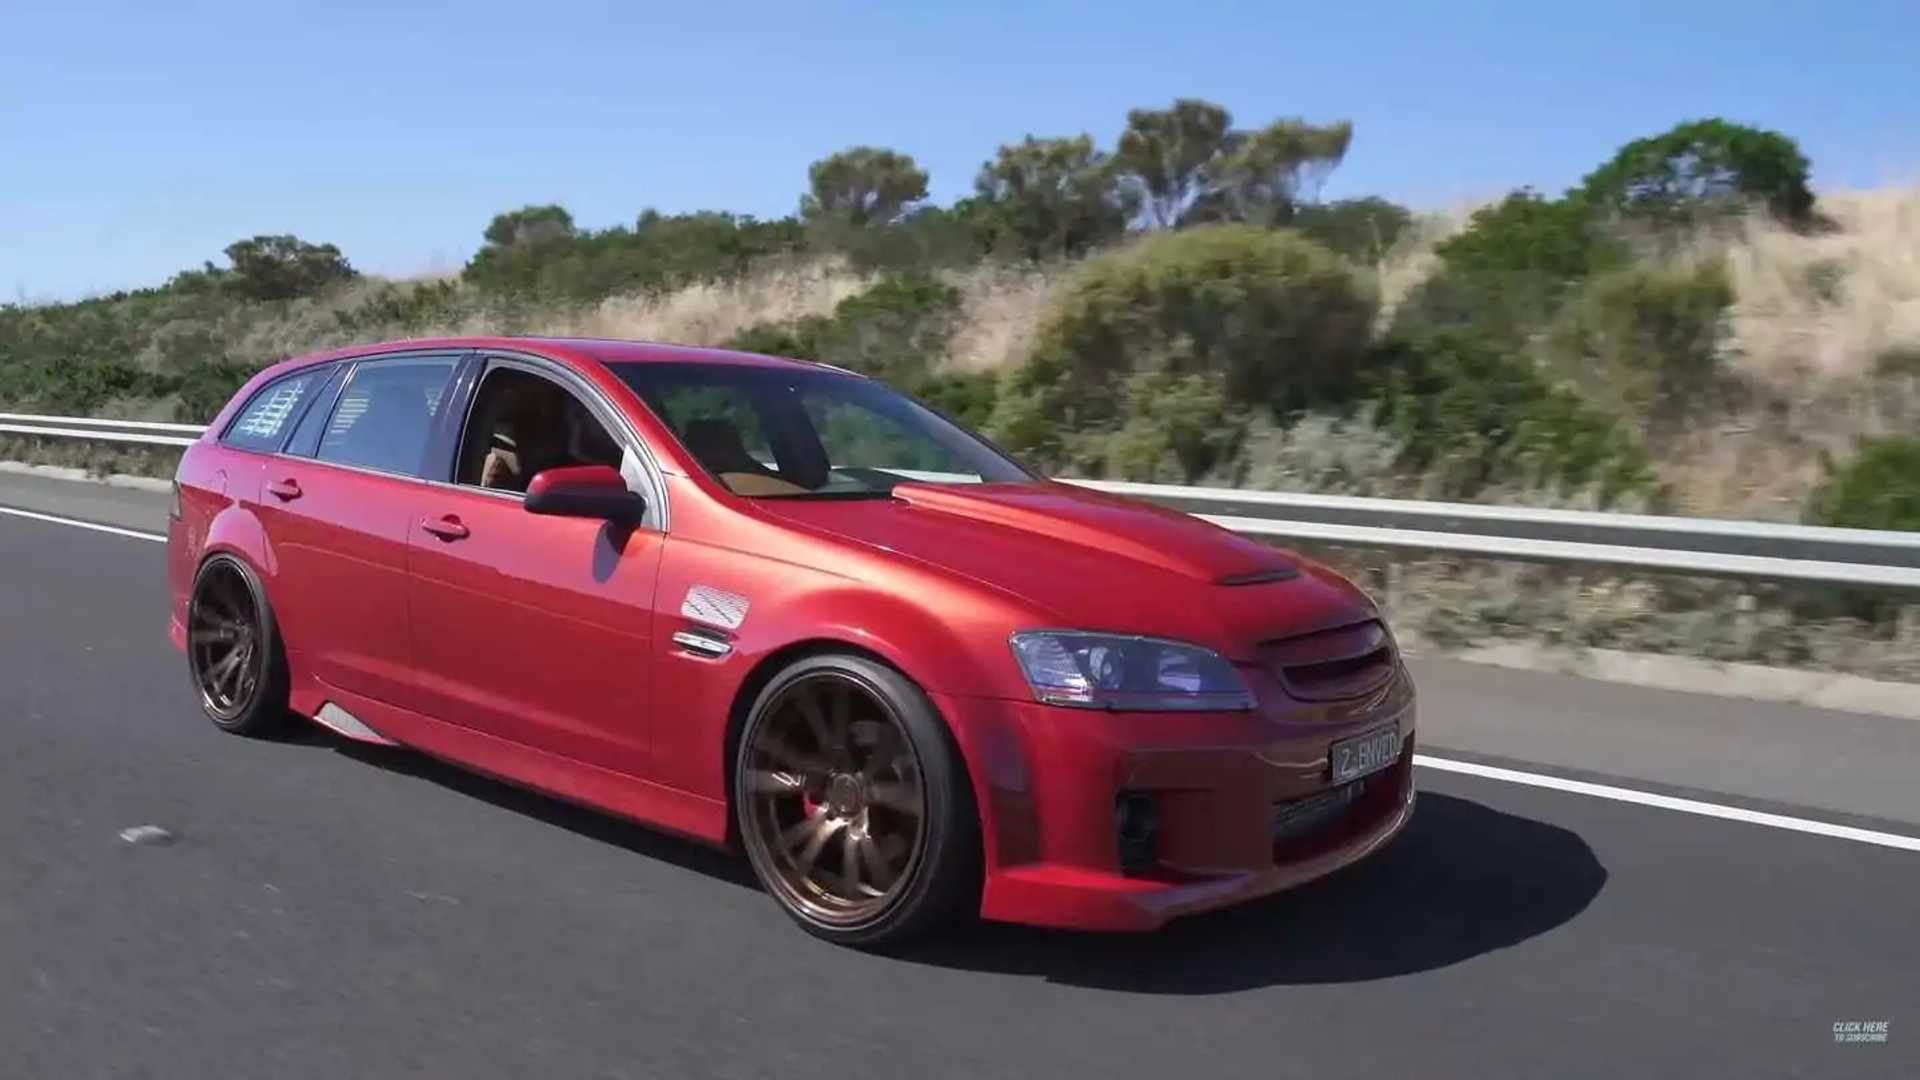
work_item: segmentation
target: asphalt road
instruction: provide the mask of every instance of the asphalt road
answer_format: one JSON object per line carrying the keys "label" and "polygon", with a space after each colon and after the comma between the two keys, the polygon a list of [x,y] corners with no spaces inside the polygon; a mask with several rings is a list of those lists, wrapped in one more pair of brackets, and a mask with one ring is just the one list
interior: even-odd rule
{"label": "asphalt road", "polygon": [[[355,748],[318,732],[274,743],[222,736],[196,713],[180,660],[165,643],[161,545],[0,515],[0,1076],[922,1077],[1073,1076],[1910,1076],[1920,1072],[1920,943],[1913,929],[1920,854],[1423,769],[1421,804],[1408,834],[1373,861],[1312,887],[1145,937],[1102,937],[983,925],[903,957],[877,958],[816,943],[785,922],[739,862],[401,752]],[[1680,728],[1719,707],[1706,700],[1573,680],[1518,683],[1422,673],[1428,715],[1503,714],[1557,686],[1567,711],[1636,732],[1660,708]],[[1835,1022],[1885,1020],[1887,1044],[1835,1044]],[[172,830],[172,845],[131,846],[120,831],[148,823]],[[1617,779],[1651,756],[1618,752],[1606,772]],[[1824,818],[1822,807],[1773,799],[1769,806]],[[1805,724],[1858,720],[1800,709]]]}

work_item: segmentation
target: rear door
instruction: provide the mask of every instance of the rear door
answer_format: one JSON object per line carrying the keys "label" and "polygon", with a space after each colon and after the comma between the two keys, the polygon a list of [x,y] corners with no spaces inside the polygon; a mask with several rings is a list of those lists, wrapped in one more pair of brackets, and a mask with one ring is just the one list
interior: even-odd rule
{"label": "rear door", "polygon": [[274,565],[272,593],[283,638],[296,663],[334,687],[390,703],[403,703],[412,683],[405,597],[407,538],[426,489],[419,475],[460,355],[442,352],[393,355],[357,360],[342,373],[331,395],[303,418],[284,451],[267,460],[257,504]]}
{"label": "rear door", "polygon": [[612,407],[585,382],[557,365],[529,359],[490,359],[471,398],[457,451],[449,454],[448,484],[432,485],[411,525],[408,584],[412,653],[418,674],[414,709],[496,737],[635,776],[649,775],[652,602],[663,542],[659,506],[650,506],[646,523],[634,528],[596,520],[527,514],[522,503],[527,482],[545,468],[598,463],[622,469],[634,491],[658,491]]}

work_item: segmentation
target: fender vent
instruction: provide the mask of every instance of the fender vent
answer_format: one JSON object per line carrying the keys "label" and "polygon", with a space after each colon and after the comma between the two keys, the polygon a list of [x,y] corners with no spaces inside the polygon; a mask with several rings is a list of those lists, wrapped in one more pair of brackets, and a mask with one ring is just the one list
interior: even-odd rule
{"label": "fender vent", "polygon": [[1216,584],[1229,587],[1255,585],[1287,581],[1299,577],[1299,570],[1291,566],[1281,565],[1248,572],[1227,575],[1216,580]]}

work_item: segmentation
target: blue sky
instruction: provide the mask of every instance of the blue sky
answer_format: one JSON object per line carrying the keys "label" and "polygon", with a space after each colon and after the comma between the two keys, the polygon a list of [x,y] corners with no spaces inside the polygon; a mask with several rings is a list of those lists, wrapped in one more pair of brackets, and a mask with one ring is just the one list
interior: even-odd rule
{"label": "blue sky", "polygon": [[965,193],[982,159],[1020,135],[1087,132],[1110,144],[1130,107],[1196,95],[1226,104],[1246,127],[1286,115],[1353,121],[1356,140],[1325,195],[1380,194],[1419,206],[1438,206],[1526,185],[1557,192],[1630,139],[1696,116],[1717,115],[1790,133],[1813,160],[1817,187],[1861,186],[1920,178],[1920,1],[1881,2],[1447,3],[996,3],[591,3],[475,0],[454,4],[162,0],[109,4],[0,2],[0,300],[64,298],[159,282],[245,236],[275,231],[338,244],[363,271],[404,274],[462,263],[493,212],[531,202],[562,202],[587,226],[628,222],[646,205],[670,212],[714,207],[775,217],[793,210],[810,160],[862,142],[906,150],[928,168],[939,200]]}

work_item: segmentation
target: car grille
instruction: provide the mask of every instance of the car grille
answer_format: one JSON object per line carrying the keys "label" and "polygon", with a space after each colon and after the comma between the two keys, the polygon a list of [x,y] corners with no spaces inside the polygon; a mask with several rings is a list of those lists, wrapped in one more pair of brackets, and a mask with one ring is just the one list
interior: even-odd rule
{"label": "car grille", "polygon": [[1391,639],[1378,619],[1306,635],[1261,643],[1258,650],[1264,663],[1294,697],[1305,700],[1337,700],[1361,696],[1379,687],[1394,672],[1395,662]]}

